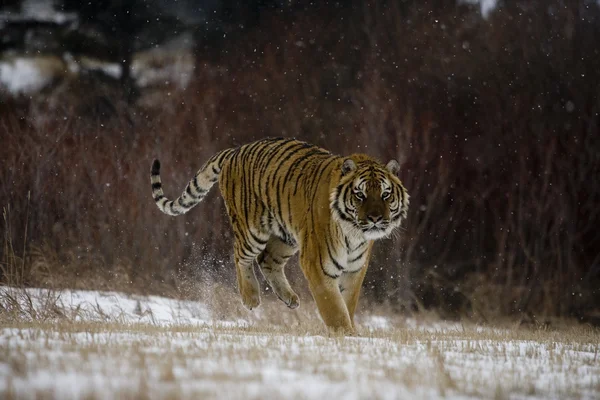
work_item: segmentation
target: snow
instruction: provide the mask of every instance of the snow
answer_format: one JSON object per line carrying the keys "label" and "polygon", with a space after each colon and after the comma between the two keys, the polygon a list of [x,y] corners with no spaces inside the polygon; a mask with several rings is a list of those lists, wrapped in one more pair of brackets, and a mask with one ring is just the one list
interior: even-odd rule
{"label": "snow", "polygon": [[[99,71],[114,79],[119,79],[122,74],[122,66],[117,63],[111,63],[84,57],[77,60],[69,53],[65,53],[62,59],[55,56],[13,56],[0,61],[0,91],[5,91],[13,95],[29,95],[38,92],[59,78],[74,76],[83,71]],[[171,83],[178,89],[183,89],[187,87],[192,78],[194,67],[194,60],[191,52],[179,52],[155,49],[150,51],[137,53],[134,56],[131,67],[131,74],[139,87],[160,86]]]}
{"label": "snow", "polygon": [[497,6],[498,0],[459,0],[459,3],[478,4],[480,5],[481,12],[482,18],[487,19],[490,14],[495,10]]}
{"label": "snow", "polygon": [[22,58],[18,58],[10,62],[0,62],[0,88],[3,88],[13,94],[22,94],[36,92],[40,90],[48,84],[53,78],[43,74],[38,64],[35,59]]}
{"label": "snow", "polygon": [[573,397],[596,398],[600,395],[600,368],[598,334],[589,340],[557,340],[549,333],[544,340],[518,339],[510,331],[483,327],[466,328],[460,324],[439,321],[425,324],[408,319],[402,328],[383,315],[364,315],[361,321],[363,332],[360,337],[329,337],[319,332],[296,333],[284,327],[264,326],[255,320],[217,319],[213,310],[202,302],[184,301],[155,296],[127,295],[115,292],[30,289],[25,292],[0,286],[4,291],[40,315],[48,304],[56,304],[64,317],[78,322],[59,329],[60,319],[40,325],[33,322],[3,323],[0,332],[0,397],[32,398],[45,397],[66,399],[87,398],[250,398],[310,399],[333,398],[360,399],[514,398],[537,399]]}
{"label": "snow", "polygon": [[33,20],[43,22],[49,22],[59,24],[77,21],[77,15],[74,13],[67,13],[58,11],[54,9],[53,2],[45,0],[23,0],[21,4],[21,8],[20,12],[13,13],[11,12],[0,13],[0,20],[11,21]]}

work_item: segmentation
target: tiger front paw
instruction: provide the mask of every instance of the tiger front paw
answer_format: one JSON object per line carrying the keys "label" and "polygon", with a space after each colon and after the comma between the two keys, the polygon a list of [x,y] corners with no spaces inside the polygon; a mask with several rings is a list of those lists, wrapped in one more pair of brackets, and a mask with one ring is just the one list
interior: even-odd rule
{"label": "tiger front paw", "polygon": [[260,297],[258,292],[257,291],[247,290],[249,291],[244,291],[242,294],[242,302],[245,307],[250,311],[256,308],[260,305]]}

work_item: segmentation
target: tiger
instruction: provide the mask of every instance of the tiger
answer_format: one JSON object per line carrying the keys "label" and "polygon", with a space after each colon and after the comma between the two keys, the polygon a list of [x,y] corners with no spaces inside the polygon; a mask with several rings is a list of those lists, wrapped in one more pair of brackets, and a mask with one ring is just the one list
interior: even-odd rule
{"label": "tiger", "polygon": [[330,331],[351,334],[356,332],[354,316],[374,241],[391,235],[407,217],[409,195],[398,176],[400,165],[395,159],[384,165],[365,154],[353,154],[347,157],[336,155],[320,147],[291,138],[267,138],[233,148],[223,150],[214,155],[198,170],[177,199],[171,201],[164,195],[160,175],[160,162],[156,159],[152,162],[151,173],[152,195],[157,206],[165,214],[173,216],[184,214],[201,202],[214,184],[218,182],[234,236],[233,252],[238,286],[243,305],[250,311],[260,305],[259,284],[254,271],[255,259],[264,277],[278,298],[292,310],[299,306],[299,298],[289,284],[284,268],[289,258],[299,251],[300,266],[323,322]]}

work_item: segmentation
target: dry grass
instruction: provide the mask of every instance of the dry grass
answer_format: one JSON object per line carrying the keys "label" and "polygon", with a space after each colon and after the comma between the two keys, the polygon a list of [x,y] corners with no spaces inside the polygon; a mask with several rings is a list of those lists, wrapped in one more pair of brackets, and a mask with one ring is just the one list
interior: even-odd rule
{"label": "dry grass", "polygon": [[[488,398],[592,398],[600,394],[600,330],[583,325],[565,324],[540,329],[511,325],[492,327],[446,323],[430,318],[415,320],[381,315],[384,310],[363,310],[360,314],[361,327],[357,337],[328,336],[314,313],[314,305],[307,301],[299,311],[289,311],[278,302],[266,298],[259,314],[244,312],[238,299],[231,300],[231,294],[221,290],[210,305],[214,318],[198,324],[182,323],[169,324],[132,322],[97,306],[97,318],[81,309],[77,312],[63,312],[53,317],[35,319],[22,312],[20,318],[9,319],[1,313],[0,349],[0,398],[92,399],[119,398],[169,399],[174,398],[260,398],[271,397],[295,399],[332,397],[359,398],[433,398],[470,396]],[[46,307],[61,309],[57,300],[35,306],[37,299],[25,301],[27,311],[36,308],[37,316]],[[56,292],[47,299],[60,299],[61,292]],[[232,312],[226,321],[219,316]]]}

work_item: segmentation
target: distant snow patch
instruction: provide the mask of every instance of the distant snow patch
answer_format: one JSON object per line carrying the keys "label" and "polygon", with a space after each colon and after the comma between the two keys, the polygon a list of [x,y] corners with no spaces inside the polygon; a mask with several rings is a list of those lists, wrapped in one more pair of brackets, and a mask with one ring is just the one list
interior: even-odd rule
{"label": "distant snow patch", "polygon": [[0,87],[15,95],[35,92],[40,90],[51,82],[52,76],[44,75],[37,61],[33,59],[22,58],[18,58],[8,62],[0,62]]}
{"label": "distant snow patch", "polygon": [[8,12],[0,13],[0,20],[3,20],[7,22],[32,20],[36,21],[60,24],[64,24],[70,22],[74,22],[78,19],[76,13],[67,13],[58,11],[54,9],[54,5],[52,1],[36,0],[25,0],[22,2],[20,12]]}
{"label": "distant snow patch", "polygon": [[[57,311],[76,320],[85,321],[103,321],[125,323],[147,323],[155,325],[166,326],[177,324],[184,325],[192,325],[213,324],[212,316],[208,307],[203,303],[191,301],[179,300],[156,296],[128,295],[123,293],[79,290],[63,290],[56,292],[51,290],[34,288],[18,289],[4,286],[0,286],[0,293],[6,293],[20,302],[22,307],[33,308],[30,313],[41,313],[51,303],[56,304]],[[233,325],[240,325],[238,321],[224,321]]]}
{"label": "distant snow patch", "polygon": [[490,14],[495,10],[497,6],[498,0],[459,0],[459,5],[460,3],[467,4],[480,4],[481,14],[484,19],[487,19]]}

